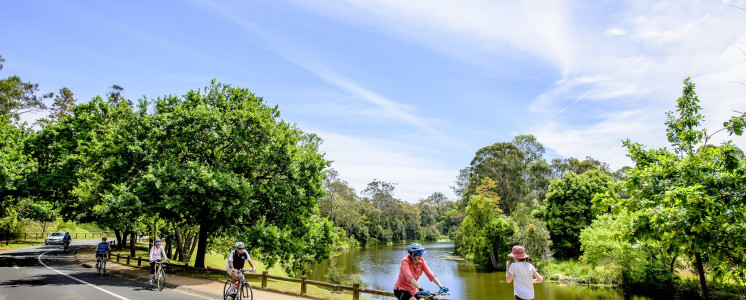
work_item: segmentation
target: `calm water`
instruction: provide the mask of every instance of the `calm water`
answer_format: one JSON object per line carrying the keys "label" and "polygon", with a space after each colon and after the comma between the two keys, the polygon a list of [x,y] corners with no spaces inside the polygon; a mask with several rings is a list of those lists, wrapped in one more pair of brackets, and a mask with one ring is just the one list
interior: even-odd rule
{"label": "calm water", "polygon": [[[512,284],[505,283],[505,272],[490,271],[486,268],[468,263],[441,259],[441,255],[449,255],[453,248],[453,243],[436,243],[432,244],[424,244],[427,250],[424,256],[428,265],[442,283],[450,289],[449,299],[514,299]],[[358,274],[363,278],[365,287],[385,291],[393,291],[393,286],[398,274],[401,259],[406,255],[405,245],[397,245],[348,250],[331,260],[312,266],[313,273],[307,276],[311,280],[328,281],[329,267],[337,268],[345,274]],[[641,296],[626,294],[620,290],[598,287],[591,287],[580,285],[567,285],[545,282],[540,284],[535,284],[535,299],[557,299],[578,300],[604,299],[647,300],[651,298]],[[419,281],[425,289],[435,291],[438,287],[423,274]],[[393,299],[384,297],[371,295],[364,296],[381,299]]]}

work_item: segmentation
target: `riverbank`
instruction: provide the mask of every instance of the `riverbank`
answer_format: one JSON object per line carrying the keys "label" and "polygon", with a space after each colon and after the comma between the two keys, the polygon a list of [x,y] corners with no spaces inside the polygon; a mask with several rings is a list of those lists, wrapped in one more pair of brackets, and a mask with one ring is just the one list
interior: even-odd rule
{"label": "riverbank", "polygon": [[[575,259],[568,260],[558,260],[551,262],[539,262],[535,263],[545,280],[573,284],[591,285],[622,289],[637,294],[652,296],[656,298],[663,297],[669,299],[700,299],[700,285],[697,277],[688,270],[677,270],[672,281],[668,284],[656,278],[648,278],[649,284],[630,286],[624,284],[624,276],[619,269],[608,266],[594,266]],[[708,277],[707,284],[711,299],[733,299],[746,300],[746,286],[742,285],[729,284],[713,281]]]}

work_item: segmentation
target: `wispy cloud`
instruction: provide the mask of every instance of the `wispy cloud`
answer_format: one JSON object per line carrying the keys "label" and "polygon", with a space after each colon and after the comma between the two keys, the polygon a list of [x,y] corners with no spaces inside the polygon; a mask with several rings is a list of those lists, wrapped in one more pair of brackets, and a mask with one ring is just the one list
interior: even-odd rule
{"label": "wispy cloud", "polygon": [[[313,2],[295,1],[296,4],[316,13],[363,27],[373,26],[390,35],[412,43],[424,46],[489,70],[492,62],[532,56],[535,63],[553,66],[561,77],[530,104],[529,111],[536,114],[521,126],[536,134],[542,142],[566,156],[588,156],[611,162],[613,167],[621,167],[625,161],[620,141],[627,138],[659,146],[666,145],[665,132],[662,126],[666,111],[673,109],[685,77],[693,76],[710,126],[716,126],[735,110],[745,110],[742,90],[734,89],[733,81],[746,81],[743,55],[728,43],[746,48],[746,17],[731,2],[629,1],[608,9],[604,3],[556,1],[495,2],[491,1],[431,1],[426,4],[410,1],[331,0]],[[735,140],[743,148],[746,144],[742,137]]]}

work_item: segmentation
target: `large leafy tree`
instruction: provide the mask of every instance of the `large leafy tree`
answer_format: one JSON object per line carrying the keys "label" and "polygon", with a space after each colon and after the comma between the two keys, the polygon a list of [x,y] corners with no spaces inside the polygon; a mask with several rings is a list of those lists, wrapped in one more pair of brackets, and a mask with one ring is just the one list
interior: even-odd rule
{"label": "large leafy tree", "polygon": [[[6,78],[0,78],[0,117],[5,117],[4,122],[20,120],[20,116],[25,113],[41,111],[47,108],[45,107],[44,100],[52,97],[51,93],[39,95],[38,93],[39,89],[37,84],[29,82],[25,82],[18,76],[14,75]],[[2,70],[5,59],[0,56],[0,70]]]}
{"label": "large leafy tree", "polygon": [[[316,214],[317,202],[324,193],[322,182],[324,168],[329,164],[318,150],[319,138],[279,119],[279,109],[265,105],[265,101],[247,90],[214,83],[203,90],[191,91],[182,98],[167,97],[156,100],[151,130],[148,137],[149,145],[154,150],[147,160],[152,162],[142,177],[143,182],[137,184],[157,192],[159,199],[155,207],[165,218],[199,226],[200,230],[195,266],[203,266],[208,237],[215,234],[238,231],[243,232],[248,226],[255,234],[246,236],[251,246],[263,253],[287,260],[295,259],[301,263],[328,255],[327,247],[331,239],[307,239],[314,234],[314,229],[321,230],[320,235],[329,235],[327,222],[308,222]],[[273,252],[278,244],[282,245],[284,253]]]}
{"label": "large leafy tree", "polygon": [[[645,150],[643,145],[628,140],[623,143],[635,165],[622,183],[627,198],[618,199],[617,208],[640,213],[632,223],[633,235],[641,241],[651,240],[661,244],[664,250],[672,254],[682,253],[691,258],[699,276],[703,299],[707,299],[708,293],[705,277],[705,264],[711,265],[712,274],[716,277],[728,276],[742,282],[746,279],[746,270],[744,266],[746,254],[746,228],[743,221],[746,217],[746,164],[742,151],[729,142],[716,146],[706,145],[708,131],[699,128],[704,118],[700,113],[699,101],[694,90],[695,86],[691,79],[686,78],[682,95],[677,101],[677,112],[668,112],[667,137],[674,150],[662,149]],[[740,135],[743,130],[743,115],[732,118],[723,124],[730,133]]]}
{"label": "large leafy tree", "polygon": [[36,171],[37,164],[24,150],[27,141],[31,133],[28,129],[22,127],[18,127],[11,124],[8,116],[0,117],[0,230],[12,230],[17,223],[19,216],[19,205],[20,201],[28,196],[29,192],[26,185],[24,183],[31,174]]}
{"label": "large leafy tree", "polygon": [[456,234],[455,243],[455,251],[467,258],[481,264],[490,265],[494,268],[498,267],[501,256],[501,250],[506,249],[509,236],[513,235],[513,227],[503,213],[499,206],[500,197],[492,190],[496,184],[491,178],[484,178],[481,185],[477,186],[476,193],[470,197],[466,210],[466,214],[461,226],[461,230]]}
{"label": "large leafy tree", "polygon": [[476,195],[477,187],[482,184],[483,179],[490,178],[495,184],[491,187],[493,192],[500,196],[500,208],[505,214],[510,215],[512,209],[520,202],[524,201],[527,195],[526,185],[526,181],[524,177],[525,163],[526,161],[524,152],[512,143],[507,143],[496,143],[478,150],[469,167],[468,185],[464,191],[464,201],[470,201],[472,195]]}
{"label": "large leafy tree", "polygon": [[610,176],[599,171],[591,171],[578,175],[571,172],[565,174],[563,178],[553,180],[546,196],[547,207],[546,216],[547,224],[551,234],[551,238],[557,255],[561,257],[577,257],[580,253],[580,244],[579,237],[581,230],[591,224],[597,213],[593,208],[593,200],[597,193],[604,193],[609,189]]}

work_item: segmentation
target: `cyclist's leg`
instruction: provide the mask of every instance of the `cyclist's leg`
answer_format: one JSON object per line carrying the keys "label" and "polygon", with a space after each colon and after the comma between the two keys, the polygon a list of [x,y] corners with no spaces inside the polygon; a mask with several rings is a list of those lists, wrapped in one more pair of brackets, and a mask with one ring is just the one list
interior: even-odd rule
{"label": "cyclist's leg", "polygon": [[156,266],[156,263],[154,262],[150,262],[150,268],[149,279],[152,281],[154,278]]}

